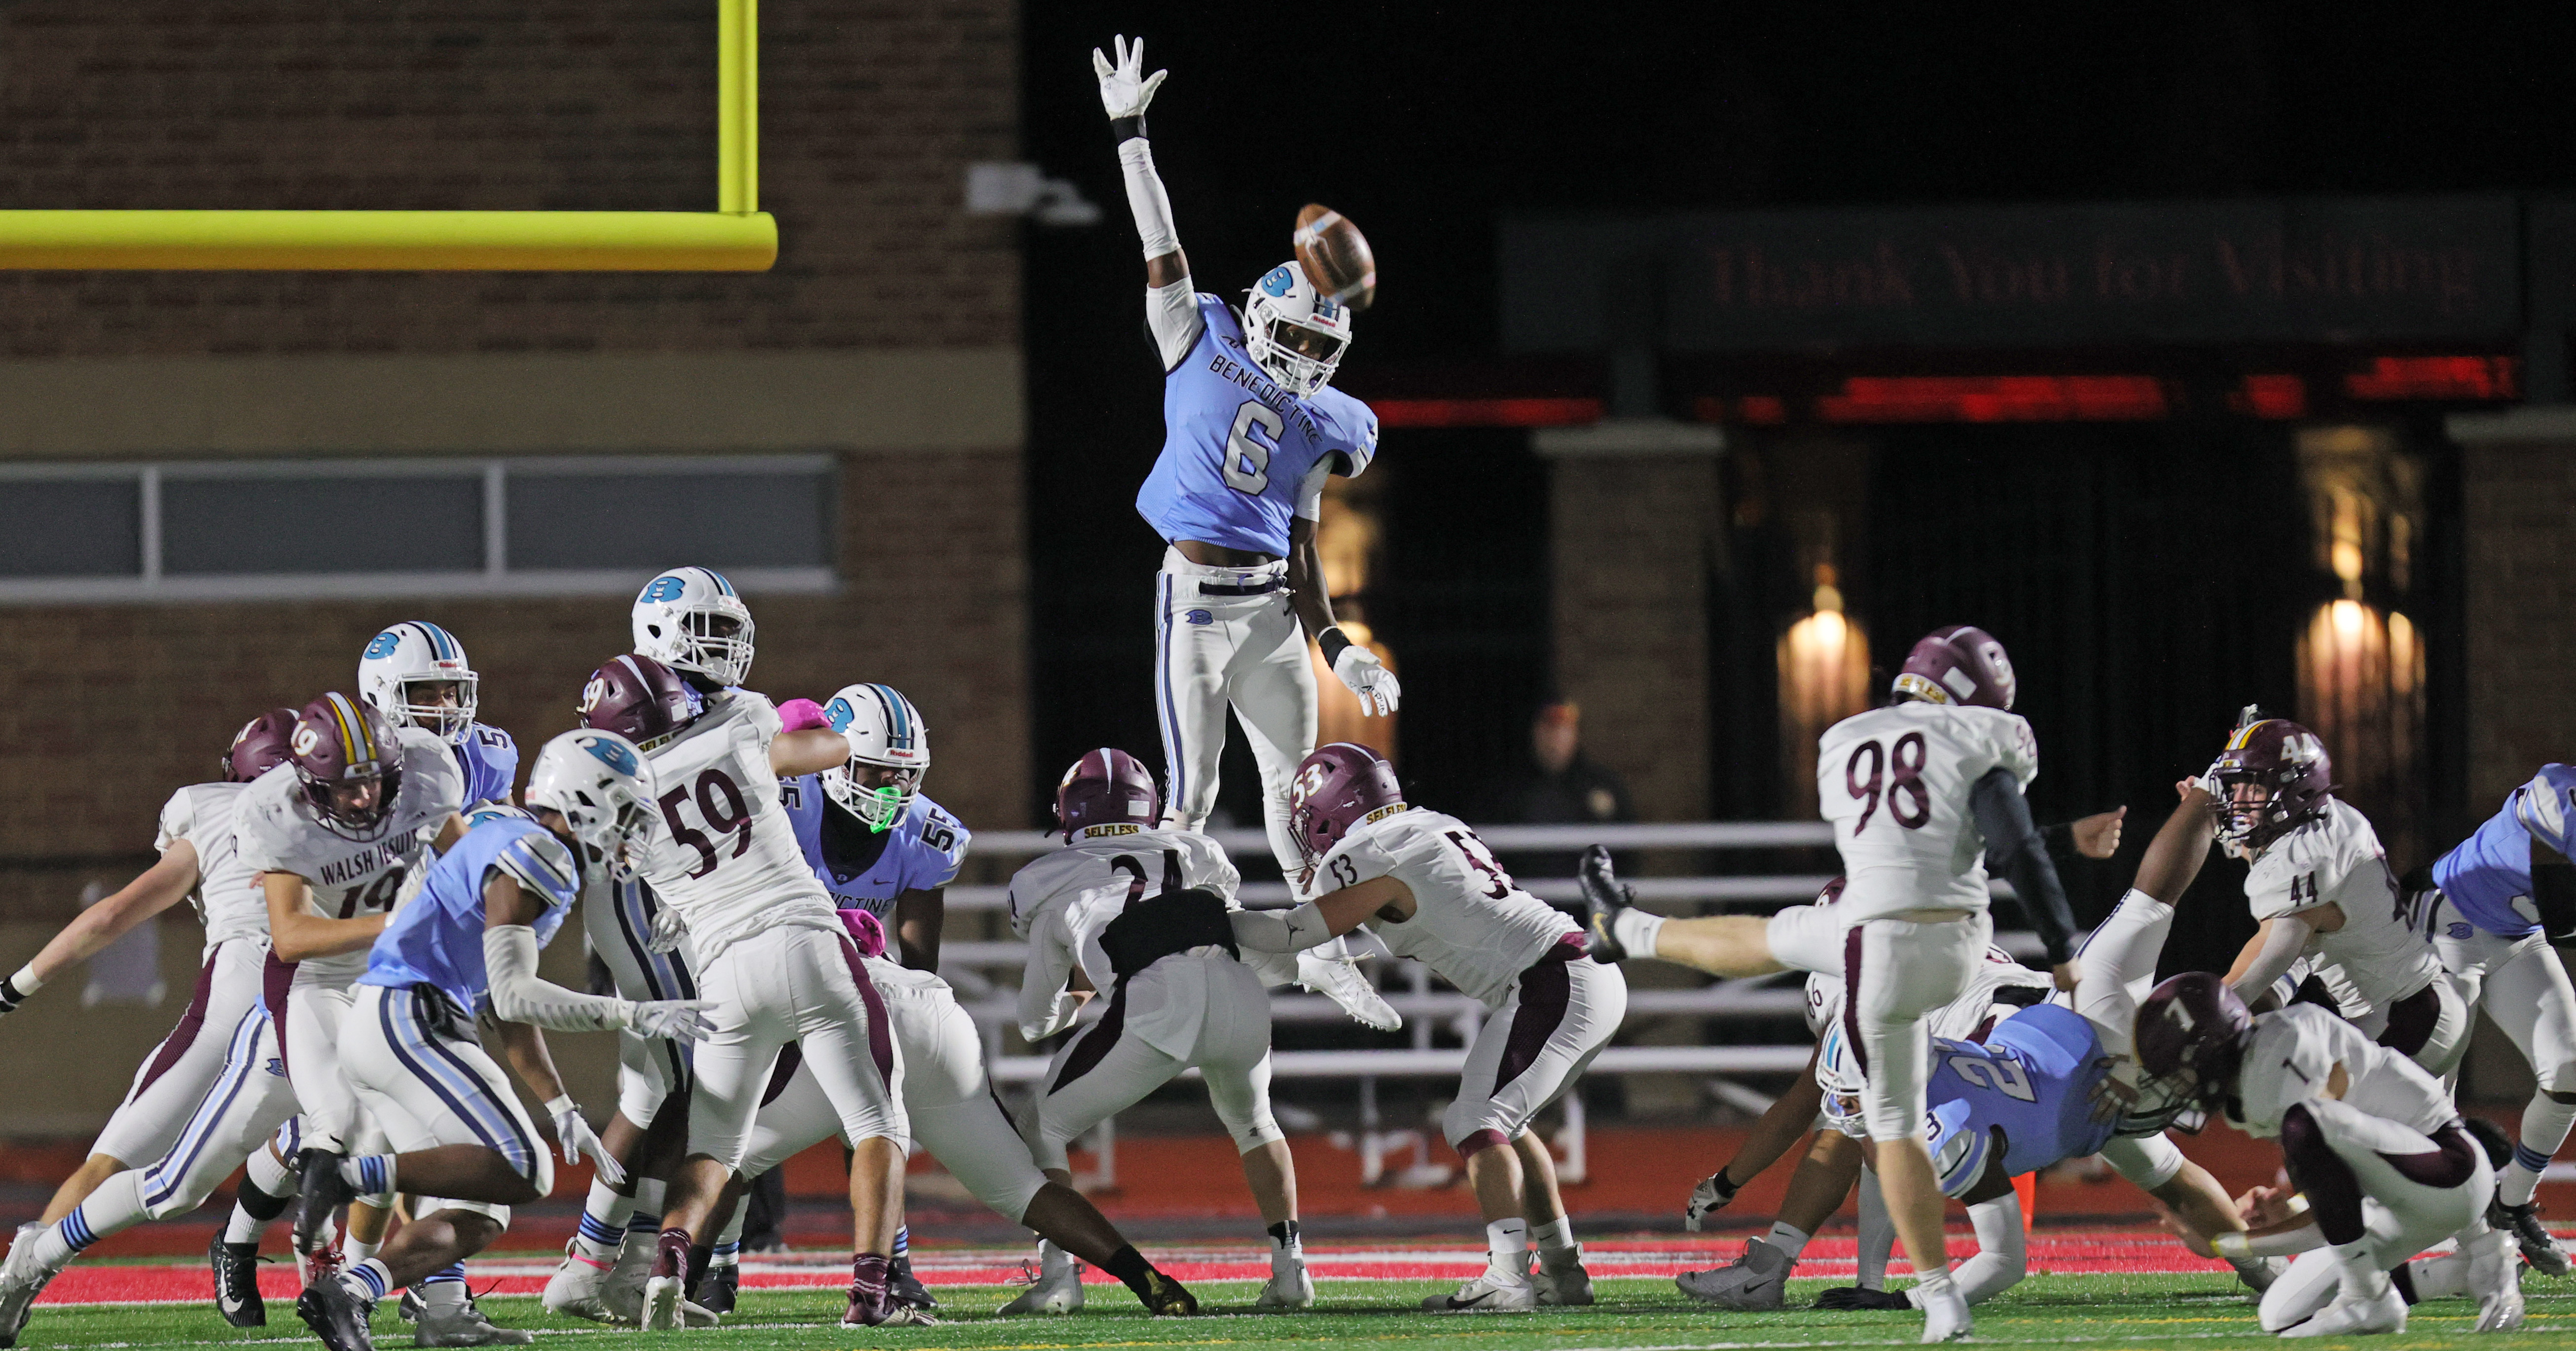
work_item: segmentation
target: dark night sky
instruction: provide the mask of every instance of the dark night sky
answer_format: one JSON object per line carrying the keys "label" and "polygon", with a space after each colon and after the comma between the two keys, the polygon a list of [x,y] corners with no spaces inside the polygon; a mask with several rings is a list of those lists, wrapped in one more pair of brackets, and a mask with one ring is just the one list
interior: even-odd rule
{"label": "dark night sky", "polygon": [[1159,157],[1203,288],[1237,287],[1279,258],[1296,207],[1320,199],[1363,223],[1379,255],[1383,301],[1360,330],[1365,348],[1407,362],[1492,349],[1492,219],[1509,211],[2302,193],[2405,193],[2576,188],[2576,113],[2567,92],[2576,13],[2562,6],[2476,9],[2335,4],[1921,5],[1822,3],[1704,6],[1685,19],[1642,6],[1414,5],[1227,6],[1139,1],[1030,5],[1023,19],[1028,153],[1111,210],[1104,232],[1121,241],[1130,235],[1087,60],[1116,31],[1147,36],[1149,65],[1172,71],[1151,115]]}

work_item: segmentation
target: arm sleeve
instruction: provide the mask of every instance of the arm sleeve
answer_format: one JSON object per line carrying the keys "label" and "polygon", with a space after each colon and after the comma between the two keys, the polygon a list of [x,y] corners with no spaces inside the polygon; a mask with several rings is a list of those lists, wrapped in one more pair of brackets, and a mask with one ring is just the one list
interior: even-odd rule
{"label": "arm sleeve", "polygon": [[2263,944],[2253,963],[2233,987],[2238,996],[2250,1004],[2286,973],[2304,950],[2314,930],[2305,920],[2296,915],[2282,915],[2264,921]]}
{"label": "arm sleeve", "polygon": [[1955,1281],[1963,1298],[1971,1305],[1983,1302],[2022,1280],[2027,1264],[2024,1224],[2017,1193],[2008,1190],[2003,1196],[1967,1207],[1978,1241],[1979,1253],[1956,1268]]}
{"label": "arm sleeve", "polygon": [[1300,487],[1295,512],[1297,517],[1310,521],[1320,521],[1320,503],[1326,480],[1333,471],[1334,460],[1329,455],[1320,458],[1309,469]]}
{"label": "arm sleeve", "polygon": [[1326,920],[1314,902],[1309,901],[1289,911],[1234,911],[1229,914],[1239,946],[1259,952],[1290,953],[1311,949],[1331,940],[1333,936]]}
{"label": "arm sleeve", "polygon": [[502,1020],[562,1031],[599,1031],[623,1029],[630,1025],[635,1005],[623,999],[580,994],[542,979],[536,974],[539,946],[532,926],[506,925],[486,929],[483,936],[484,955],[494,1015]]}
{"label": "arm sleeve", "polygon": [[1186,360],[1204,331],[1205,324],[1191,280],[1185,277],[1171,285],[1147,290],[1147,322],[1166,375],[1176,369]]}
{"label": "arm sleeve", "polygon": [[2024,910],[2038,932],[2052,966],[2071,960],[2075,925],[2054,866],[2037,831],[2013,769],[1999,766],[1981,777],[1972,790],[1971,803],[1979,829],[1986,840],[1989,862],[2013,884]]}

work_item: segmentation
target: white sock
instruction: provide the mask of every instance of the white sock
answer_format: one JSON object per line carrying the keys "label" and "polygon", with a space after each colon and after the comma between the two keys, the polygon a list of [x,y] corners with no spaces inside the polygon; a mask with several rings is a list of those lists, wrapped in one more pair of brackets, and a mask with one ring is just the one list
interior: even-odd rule
{"label": "white sock", "polygon": [[432,1310],[447,1310],[460,1309],[466,1304],[468,1295],[467,1286],[460,1276],[450,1277],[443,1271],[439,1276],[430,1277],[415,1287],[424,1306]]}
{"label": "white sock", "polygon": [[1612,935],[1628,952],[1631,957],[1650,957],[1654,955],[1660,931],[1667,921],[1665,917],[1630,906],[1617,912],[1611,925]]}
{"label": "white sock", "polygon": [[1289,1220],[1269,1227],[1267,1233],[1272,1249],[1273,1268],[1302,1262],[1302,1232],[1297,1220]]}
{"label": "white sock", "polygon": [[58,1272],[86,1247],[147,1219],[142,1198],[142,1170],[130,1170],[113,1175],[62,1220],[30,1237],[33,1260],[47,1272]]}
{"label": "white sock", "polygon": [[1577,1248],[1569,1216],[1561,1215],[1556,1221],[1529,1227],[1529,1233],[1543,1255],[1565,1252]]}
{"label": "white sock", "polygon": [[372,1242],[360,1241],[352,1237],[345,1241],[345,1253],[348,1259],[355,1262],[361,1262],[375,1258],[384,1243],[382,1239]]}
{"label": "white sock", "polygon": [[635,1209],[634,1198],[619,1194],[613,1187],[594,1177],[575,1236],[575,1253],[599,1263],[612,1262],[623,1243],[627,1224]]}
{"label": "white sock", "polygon": [[1812,1236],[1807,1232],[1781,1221],[1776,1221],[1762,1241],[1786,1254],[1793,1266],[1800,1258],[1804,1248]]}
{"label": "white sock", "polygon": [[1956,1295],[1951,1269],[1947,1263],[1943,1263],[1935,1270],[1924,1274],[1919,1267],[1916,1289],[1919,1295],[1918,1307],[1933,1299]]}
{"label": "white sock", "polygon": [[650,1219],[650,1233],[658,1236],[666,1213],[666,1197],[668,1184],[665,1180],[648,1178],[636,1181],[634,1195],[632,1216]]}
{"label": "white sock", "polygon": [[1528,1269],[1528,1225],[1523,1218],[1512,1218],[1490,1222],[1487,1226],[1489,1254],[1488,1274],[1505,1278],[1514,1282],[1526,1282]]}
{"label": "white sock", "polygon": [[2557,1102],[2545,1092],[2535,1092],[2521,1117],[2520,1134],[2513,1160],[2500,1172],[2497,1185],[2498,1200],[2512,1207],[2530,1203],[2542,1171],[2566,1140],[2576,1120],[2576,1104]]}
{"label": "white sock", "polygon": [[1050,1241],[1040,1239],[1038,1246],[1041,1280],[1055,1280],[1069,1276],[1073,1260],[1066,1251]]}

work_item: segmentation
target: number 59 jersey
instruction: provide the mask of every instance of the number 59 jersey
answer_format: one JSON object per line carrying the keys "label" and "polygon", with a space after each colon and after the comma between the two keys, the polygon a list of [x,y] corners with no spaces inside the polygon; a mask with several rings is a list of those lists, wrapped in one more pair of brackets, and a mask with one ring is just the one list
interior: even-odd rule
{"label": "number 59 jersey", "polygon": [[661,828],[652,835],[641,872],[659,898],[685,922],[698,961],[708,963],[734,941],[786,924],[840,932],[832,900],[804,858],[770,761],[771,744],[783,726],[775,706],[762,694],[736,689],[709,696],[701,717],[646,755],[655,772]]}
{"label": "number 59 jersey", "polygon": [[1204,325],[1190,352],[1165,376],[1166,442],[1136,501],[1138,512],[1168,541],[1193,540],[1285,558],[1289,550],[1289,527],[1310,469],[1338,456],[1345,476],[1357,477],[1375,456],[1378,421],[1366,404],[1329,386],[1301,399],[1284,390],[1250,360],[1235,312],[1220,297],[1202,293],[1195,297]]}
{"label": "number 59 jersey", "polygon": [[1501,1006],[1522,974],[1557,943],[1582,930],[1574,920],[1518,887],[1471,828],[1454,816],[1400,804],[1358,824],[1326,856],[1310,889],[1324,894],[1384,876],[1396,876],[1411,892],[1418,909],[1409,920],[1372,917],[1367,924],[1392,953],[1420,960],[1458,989],[1493,1009]]}
{"label": "number 59 jersey", "polygon": [[1821,815],[1832,824],[1848,882],[1836,907],[1847,925],[1916,908],[1986,910],[1989,904],[1984,840],[1974,821],[1970,797],[1976,782],[1996,768],[2007,769],[2024,789],[2037,774],[2037,744],[2025,719],[2004,710],[1909,701],[1858,714],[1829,728],[1820,741],[1817,773]]}

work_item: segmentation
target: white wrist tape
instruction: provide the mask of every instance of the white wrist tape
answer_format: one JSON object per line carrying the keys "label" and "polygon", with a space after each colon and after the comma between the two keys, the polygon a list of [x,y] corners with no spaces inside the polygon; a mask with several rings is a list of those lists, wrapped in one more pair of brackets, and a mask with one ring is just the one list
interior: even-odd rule
{"label": "white wrist tape", "polygon": [[32,960],[9,978],[9,983],[22,995],[30,995],[43,988],[44,982],[36,973]]}
{"label": "white wrist tape", "polygon": [[1172,222],[1169,201],[1154,164],[1148,139],[1139,136],[1123,142],[1118,148],[1128,199],[1141,241],[1143,255],[1148,261],[1177,252],[1180,247]]}
{"label": "white wrist tape", "polygon": [[558,1118],[564,1115],[578,1110],[578,1104],[572,1095],[566,1093],[549,1100],[543,1107],[550,1118]]}

